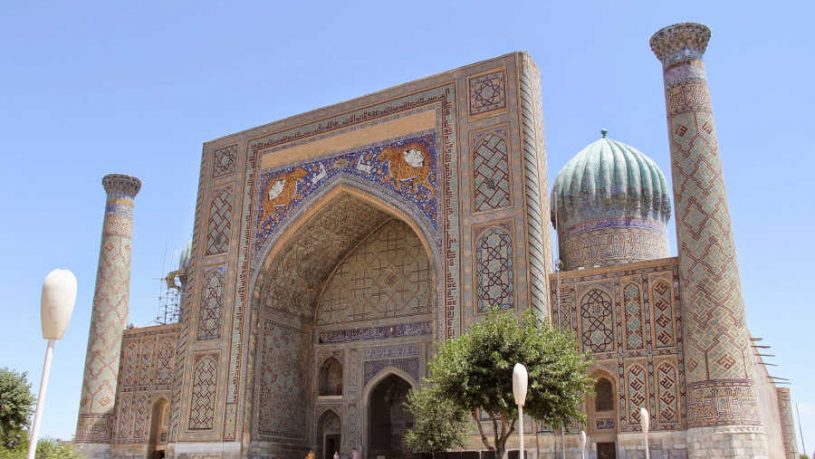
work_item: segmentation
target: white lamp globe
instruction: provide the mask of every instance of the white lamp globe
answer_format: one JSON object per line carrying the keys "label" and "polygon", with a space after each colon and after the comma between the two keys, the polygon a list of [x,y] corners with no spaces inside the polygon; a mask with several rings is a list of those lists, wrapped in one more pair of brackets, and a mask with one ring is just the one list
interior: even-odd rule
{"label": "white lamp globe", "polygon": [[41,324],[43,337],[48,340],[58,340],[62,338],[69,323],[76,300],[77,290],[77,279],[71,271],[63,269],[56,269],[48,273],[43,283],[41,295]]}
{"label": "white lamp globe", "polygon": [[528,374],[527,370],[523,364],[516,363],[513,369],[513,376],[512,380],[513,386],[513,394],[516,405],[524,406],[527,393],[528,383]]}
{"label": "white lamp globe", "polygon": [[642,407],[640,409],[640,424],[641,422],[642,431],[647,433],[649,430],[649,414],[646,408]]}

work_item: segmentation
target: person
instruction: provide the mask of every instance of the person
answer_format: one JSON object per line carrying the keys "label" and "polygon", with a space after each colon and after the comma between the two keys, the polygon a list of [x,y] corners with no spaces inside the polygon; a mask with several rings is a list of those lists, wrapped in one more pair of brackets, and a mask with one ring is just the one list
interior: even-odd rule
{"label": "person", "polygon": [[333,459],[340,459],[340,456],[338,452],[336,450],[333,456]]}
{"label": "person", "polygon": [[316,459],[316,454],[314,450],[309,450],[308,455],[307,453],[306,459]]}
{"label": "person", "polygon": [[361,459],[360,456],[360,455],[356,448],[352,448],[351,457],[351,459]]}

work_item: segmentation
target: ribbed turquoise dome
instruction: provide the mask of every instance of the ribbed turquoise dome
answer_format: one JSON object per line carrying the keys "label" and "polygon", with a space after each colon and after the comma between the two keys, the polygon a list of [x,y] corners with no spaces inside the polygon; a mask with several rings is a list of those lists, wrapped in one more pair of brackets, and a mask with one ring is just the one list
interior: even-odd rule
{"label": "ribbed turquoise dome", "polygon": [[656,163],[640,151],[626,144],[606,137],[607,131],[602,130],[602,138],[590,144],[582,150],[564,166],[556,178],[552,193],[552,218],[555,223],[555,210],[559,220],[573,224],[576,220],[615,216],[668,221],[671,214],[670,196],[671,189],[664,175]]}

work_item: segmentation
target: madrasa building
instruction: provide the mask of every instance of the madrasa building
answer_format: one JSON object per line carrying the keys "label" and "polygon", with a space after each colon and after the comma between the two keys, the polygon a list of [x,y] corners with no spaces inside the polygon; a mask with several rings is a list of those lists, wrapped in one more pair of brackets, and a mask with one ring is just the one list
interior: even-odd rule
{"label": "madrasa building", "polygon": [[[364,459],[408,458],[400,439],[413,420],[403,405],[409,391],[421,384],[437,343],[461,335],[493,306],[517,315],[531,309],[544,320],[576,333],[581,350],[592,354],[595,392],[584,401],[589,422],[563,434],[526,421],[527,455],[580,458],[579,429],[587,431],[587,458],[644,458],[639,408],[647,408],[650,420],[650,458],[795,458],[796,446],[788,388],[777,387],[757,353],[748,329],[703,57],[711,33],[705,25],[688,23],[666,27],[651,37],[650,47],[662,65],[670,146],[671,182],[650,157],[604,133],[563,166],[549,194],[539,72],[528,54],[515,52],[204,143],[191,250],[176,279],[184,286],[179,322],[140,328],[127,328],[133,209],[141,181],[121,174],[103,178],[107,198],[76,438],[77,449],[90,458],[175,459],[301,458],[312,448],[321,459],[356,448]],[[490,458],[474,429],[466,448],[446,455],[461,459]],[[678,256],[669,254],[667,222],[675,218]],[[557,230],[558,256],[552,252],[553,228]],[[517,437],[507,444],[517,458]]]}

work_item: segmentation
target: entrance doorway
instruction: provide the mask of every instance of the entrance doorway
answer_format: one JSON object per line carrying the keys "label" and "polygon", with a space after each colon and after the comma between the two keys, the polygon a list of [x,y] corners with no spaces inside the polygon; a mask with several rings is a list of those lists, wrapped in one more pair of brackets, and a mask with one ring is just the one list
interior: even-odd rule
{"label": "entrance doorway", "polygon": [[169,424],[169,402],[163,397],[155,401],[153,405],[150,421],[150,429],[148,441],[148,450],[147,459],[164,459],[167,440],[167,436]]}
{"label": "entrance doorway", "polygon": [[588,433],[592,441],[597,443],[597,459],[616,459],[616,449],[618,410],[616,398],[617,390],[614,383],[615,378],[605,372],[597,370],[592,374],[595,379],[594,394],[588,397]]}
{"label": "entrance doorway", "polygon": [[322,454],[322,459],[332,459],[335,452],[340,452],[341,442],[341,422],[339,416],[334,412],[330,410],[321,415],[320,427]]}
{"label": "entrance doorway", "polygon": [[368,459],[378,459],[381,455],[385,459],[394,459],[411,457],[410,453],[403,449],[402,439],[407,429],[413,426],[413,418],[405,405],[409,393],[412,387],[406,380],[392,373],[380,381],[370,392],[368,419],[369,432],[368,437]]}
{"label": "entrance doorway", "polygon": [[335,452],[339,452],[340,448],[340,435],[332,434],[330,435],[325,435],[324,440],[324,459],[332,459]]}
{"label": "entrance doorway", "polygon": [[616,447],[615,443],[611,442],[605,442],[601,443],[597,443],[597,459],[616,459]]}

